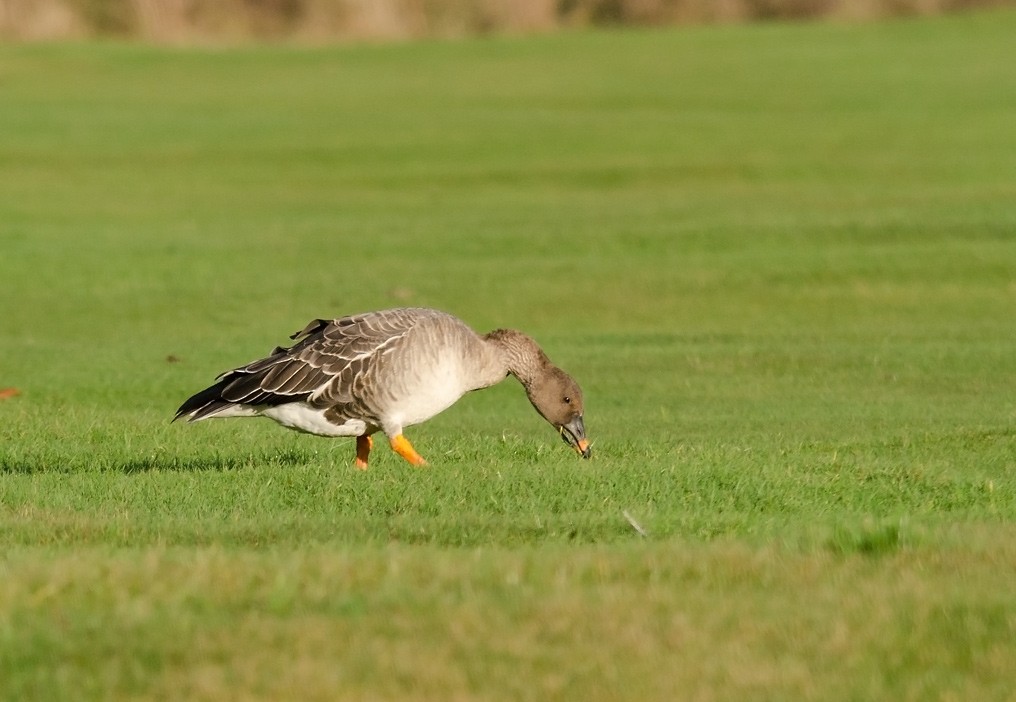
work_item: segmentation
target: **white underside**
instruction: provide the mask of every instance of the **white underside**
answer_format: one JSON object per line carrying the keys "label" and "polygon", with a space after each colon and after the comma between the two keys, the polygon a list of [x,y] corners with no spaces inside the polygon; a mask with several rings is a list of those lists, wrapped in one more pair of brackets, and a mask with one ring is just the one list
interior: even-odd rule
{"label": "white underside", "polygon": [[367,424],[362,420],[352,419],[341,425],[335,424],[325,419],[324,410],[312,408],[302,401],[264,408],[257,408],[246,405],[238,405],[232,406],[214,415],[219,418],[265,416],[288,428],[303,432],[326,437],[357,436],[366,432]]}

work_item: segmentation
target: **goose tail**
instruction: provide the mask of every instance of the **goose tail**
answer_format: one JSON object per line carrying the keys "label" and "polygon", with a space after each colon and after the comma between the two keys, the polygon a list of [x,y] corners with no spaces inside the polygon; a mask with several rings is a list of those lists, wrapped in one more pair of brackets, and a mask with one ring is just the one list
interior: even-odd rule
{"label": "goose tail", "polygon": [[237,404],[222,397],[224,389],[232,382],[233,378],[222,378],[215,384],[197,393],[185,401],[177,411],[172,421],[184,418],[191,422],[214,417]]}

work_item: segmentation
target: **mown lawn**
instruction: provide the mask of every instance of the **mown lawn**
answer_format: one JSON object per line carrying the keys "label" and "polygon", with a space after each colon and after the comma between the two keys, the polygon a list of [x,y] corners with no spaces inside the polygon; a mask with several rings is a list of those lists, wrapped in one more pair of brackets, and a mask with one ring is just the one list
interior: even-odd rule
{"label": "mown lawn", "polygon": [[[0,386],[20,393],[0,402],[0,699],[585,700],[1011,700],[1016,694],[1016,93],[1016,12],[998,12],[876,25],[768,25],[334,48],[170,49],[115,44],[0,46]],[[223,371],[262,355],[312,318],[401,305],[439,306],[484,330],[509,325],[529,332],[584,385],[594,460],[579,461],[531,409],[514,380],[470,397],[408,435],[432,467],[415,471],[382,446],[365,474],[352,469],[353,442],[296,435],[260,419],[170,425],[176,406]]]}

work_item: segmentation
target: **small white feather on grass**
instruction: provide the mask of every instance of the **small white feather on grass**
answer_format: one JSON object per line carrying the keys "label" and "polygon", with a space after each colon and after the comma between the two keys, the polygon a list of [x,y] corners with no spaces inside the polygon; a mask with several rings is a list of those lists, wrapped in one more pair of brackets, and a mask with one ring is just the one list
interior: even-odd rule
{"label": "small white feather on grass", "polygon": [[637,522],[627,510],[623,510],[622,514],[629,523],[635,530],[639,535],[643,537],[647,537],[648,535],[647,531]]}

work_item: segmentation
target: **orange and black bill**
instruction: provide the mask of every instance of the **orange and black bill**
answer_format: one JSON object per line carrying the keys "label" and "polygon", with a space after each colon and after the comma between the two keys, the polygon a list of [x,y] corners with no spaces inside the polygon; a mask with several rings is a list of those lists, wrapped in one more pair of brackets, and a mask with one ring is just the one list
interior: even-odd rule
{"label": "orange and black bill", "polygon": [[582,415],[576,415],[567,423],[559,427],[560,432],[564,441],[575,450],[584,458],[588,459],[591,455],[591,450],[589,442],[585,434],[585,429]]}

